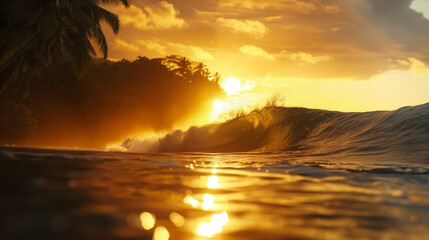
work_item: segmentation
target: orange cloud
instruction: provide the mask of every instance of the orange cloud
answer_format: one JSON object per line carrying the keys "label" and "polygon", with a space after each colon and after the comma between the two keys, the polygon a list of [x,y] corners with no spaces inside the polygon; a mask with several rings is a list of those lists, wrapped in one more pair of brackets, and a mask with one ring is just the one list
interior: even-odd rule
{"label": "orange cloud", "polygon": [[121,23],[126,24],[130,24],[139,29],[144,30],[162,29],[177,28],[182,28],[187,26],[184,19],[178,17],[179,11],[175,9],[173,5],[165,1],[162,1],[150,4],[142,9],[132,4],[128,9],[121,5],[117,7],[116,11],[119,16]]}
{"label": "orange cloud", "polygon": [[341,9],[336,5],[327,5],[329,6],[325,6],[324,5],[323,10],[329,13],[337,13],[341,12]]}
{"label": "orange cloud", "polygon": [[249,34],[253,36],[253,37],[260,38],[264,36],[269,30],[264,24],[256,20],[243,20],[224,18],[217,18],[217,23],[221,24],[222,26],[227,27],[233,29],[234,32],[241,32]]}
{"label": "orange cloud", "polygon": [[190,56],[192,59],[205,61],[203,60],[214,60],[214,57],[207,51],[206,51],[199,47],[191,45],[185,45],[177,43],[168,43],[168,45],[172,51],[177,51],[178,54],[186,56]]}
{"label": "orange cloud", "polygon": [[271,22],[276,21],[280,21],[282,18],[282,16],[280,15],[276,16],[271,16],[263,18],[265,19],[265,21]]}
{"label": "orange cloud", "polygon": [[134,52],[136,52],[140,50],[140,48],[134,44],[129,43],[121,39],[117,38],[114,43],[114,47],[118,49],[125,49]]}
{"label": "orange cloud", "polygon": [[242,45],[239,50],[243,53],[248,55],[260,57],[271,60],[275,60],[275,57],[266,52],[264,49],[255,46],[249,45]]}
{"label": "orange cloud", "polygon": [[281,1],[275,0],[267,0],[263,1],[257,0],[223,0],[219,2],[221,7],[234,8],[260,9],[266,9],[271,8],[275,9],[282,8],[286,8],[292,10],[296,12],[306,13],[310,13],[316,10],[317,8],[313,3],[296,0],[285,0]]}
{"label": "orange cloud", "polygon": [[300,62],[311,63],[316,63],[321,62],[328,61],[331,59],[330,57],[326,55],[318,56],[314,56],[308,53],[300,52],[289,52],[284,50],[279,54],[283,57],[285,57],[291,60],[302,61]]}
{"label": "orange cloud", "polygon": [[408,60],[410,63],[410,70],[411,70],[413,74],[418,75],[425,75],[429,73],[429,66],[428,66],[423,62],[415,58],[408,58]]}
{"label": "orange cloud", "polygon": [[114,47],[117,49],[122,49],[131,51],[136,52],[148,52],[144,50],[149,50],[155,53],[150,56],[153,57],[163,57],[169,55],[181,55],[186,56],[194,60],[204,61],[208,60],[211,61],[215,58],[208,52],[199,47],[192,45],[186,45],[178,43],[170,42],[157,39],[142,40],[138,40],[134,43],[130,43],[118,38],[116,38]]}
{"label": "orange cloud", "polygon": [[155,51],[159,53],[164,56],[164,55],[168,55],[167,46],[164,44],[160,43],[160,41],[158,40],[139,40],[137,41],[139,45],[143,46],[148,49],[151,50]]}

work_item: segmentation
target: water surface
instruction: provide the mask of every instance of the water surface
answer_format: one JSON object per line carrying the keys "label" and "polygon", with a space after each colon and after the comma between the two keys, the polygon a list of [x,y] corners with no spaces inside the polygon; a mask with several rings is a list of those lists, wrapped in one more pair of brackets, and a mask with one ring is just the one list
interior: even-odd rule
{"label": "water surface", "polygon": [[0,205],[1,219],[0,239],[168,239],[219,239],[426,239],[429,235],[429,172],[428,153],[421,152],[410,157],[398,155],[390,156],[383,154],[303,154],[298,151],[254,153],[168,153],[160,154],[19,148],[1,147],[0,151],[1,195]]}

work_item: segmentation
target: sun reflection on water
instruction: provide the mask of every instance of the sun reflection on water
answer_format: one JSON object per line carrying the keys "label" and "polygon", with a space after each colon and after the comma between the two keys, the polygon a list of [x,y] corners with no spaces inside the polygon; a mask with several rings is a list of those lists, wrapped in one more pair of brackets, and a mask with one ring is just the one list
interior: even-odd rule
{"label": "sun reflection on water", "polygon": [[209,223],[205,222],[201,223],[200,224],[196,234],[207,237],[210,237],[215,234],[221,232],[224,225],[229,221],[228,215],[225,211],[220,214],[213,214]]}
{"label": "sun reflection on water", "polygon": [[177,227],[180,227],[184,225],[185,223],[185,218],[181,215],[179,213],[173,212],[171,214],[170,212],[169,218],[172,223]]}
{"label": "sun reflection on water", "polygon": [[163,226],[157,226],[155,229],[153,237],[153,240],[168,240],[170,236],[170,235],[167,229]]}
{"label": "sun reflection on water", "polygon": [[[223,209],[219,209],[223,212],[216,213],[212,213],[211,218],[209,222],[203,221],[197,224],[198,228],[195,228],[197,235],[206,237],[210,237],[221,232],[225,224],[227,224],[229,221],[228,213]],[[202,196],[199,194],[192,196],[190,189],[186,196],[184,197],[183,202],[195,208],[200,208],[205,211],[212,210],[225,205],[219,202],[216,202],[216,195],[212,193],[204,193]],[[202,176],[198,179],[207,179],[206,185],[201,185],[201,183],[196,184],[192,184],[192,185],[205,188],[206,186],[208,190],[214,189],[218,189],[223,185],[219,184],[221,178],[215,175],[220,171],[217,168],[219,167],[217,163],[210,169],[210,175],[206,177]],[[170,213],[170,219],[177,227],[176,221],[181,221],[182,218],[184,223],[184,218],[179,215],[175,215],[175,213]],[[189,170],[199,170],[198,164],[194,160],[194,164],[185,165]],[[205,168],[205,163],[201,165]],[[183,222],[178,225],[183,225]]]}
{"label": "sun reflection on water", "polygon": [[149,230],[153,228],[155,224],[156,220],[154,215],[148,212],[142,212],[140,215],[141,224],[142,226],[145,230]]}
{"label": "sun reflection on water", "polygon": [[213,203],[215,199],[216,198],[212,195],[207,193],[205,195],[204,193],[203,200],[204,200],[202,204],[202,208],[205,210],[211,209],[214,208],[214,203]]}
{"label": "sun reflection on water", "polygon": [[183,202],[184,200],[184,203],[188,204],[195,208],[199,206],[200,204],[200,202],[196,199],[193,197],[189,195],[188,195],[184,198]]}
{"label": "sun reflection on water", "polygon": [[217,188],[219,187],[219,183],[218,182],[219,178],[218,177],[213,175],[213,176],[208,177],[207,187],[212,189]]}

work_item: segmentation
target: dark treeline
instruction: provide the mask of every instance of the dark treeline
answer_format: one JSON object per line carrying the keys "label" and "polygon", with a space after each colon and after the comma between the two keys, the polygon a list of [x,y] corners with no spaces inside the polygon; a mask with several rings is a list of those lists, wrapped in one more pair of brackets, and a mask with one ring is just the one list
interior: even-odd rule
{"label": "dark treeline", "polygon": [[219,75],[210,73],[204,64],[193,62],[183,57],[173,56],[164,58],[152,59],[141,57],[134,61],[123,60],[119,62],[97,59],[90,65],[82,76],[77,77],[71,64],[53,65],[29,82],[30,95],[22,97],[23,81],[15,81],[0,97],[0,144],[13,144],[38,146],[87,147],[99,147],[111,142],[119,141],[132,134],[148,130],[158,130],[167,129],[207,107],[212,100],[222,94],[218,83]]}

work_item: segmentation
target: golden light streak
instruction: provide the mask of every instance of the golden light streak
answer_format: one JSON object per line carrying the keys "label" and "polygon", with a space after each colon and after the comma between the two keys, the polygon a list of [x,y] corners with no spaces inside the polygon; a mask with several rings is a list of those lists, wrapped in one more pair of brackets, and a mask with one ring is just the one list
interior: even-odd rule
{"label": "golden light streak", "polygon": [[211,118],[212,122],[213,121],[218,118],[221,113],[223,113],[224,108],[224,104],[219,100],[217,98],[213,101],[212,105],[213,109],[210,119]]}

